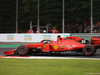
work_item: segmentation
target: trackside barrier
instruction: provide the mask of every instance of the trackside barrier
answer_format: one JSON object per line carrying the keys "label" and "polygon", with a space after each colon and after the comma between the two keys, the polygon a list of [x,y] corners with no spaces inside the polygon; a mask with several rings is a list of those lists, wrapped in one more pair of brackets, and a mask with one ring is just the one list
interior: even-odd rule
{"label": "trackside barrier", "polygon": [[71,33],[67,33],[61,34],[63,33],[55,34],[50,33],[52,34],[48,33],[50,34],[41,34],[43,33],[39,34],[26,34],[28,33],[24,34],[17,34],[13,33],[15,34],[0,34],[0,42],[40,42],[42,40],[55,40],[56,41],[57,40],[57,36],[60,35],[62,36],[60,37],[74,36],[80,37],[86,39],[90,41],[92,37],[96,37],[94,36],[99,37],[100,37],[100,33],[91,33],[93,34],[89,33],[73,33],[69,34]]}
{"label": "trackside barrier", "polygon": [[63,33],[55,34],[50,33],[52,34],[29,34],[25,33],[27,34],[0,34],[0,42],[40,42],[42,40],[55,40],[56,41],[57,40],[57,36],[60,35],[62,36],[60,37],[66,37],[71,35],[69,33],[61,34]]}
{"label": "trackside barrier", "polygon": [[100,33],[72,33],[71,36],[75,36],[83,38],[90,41],[92,37],[100,37]]}

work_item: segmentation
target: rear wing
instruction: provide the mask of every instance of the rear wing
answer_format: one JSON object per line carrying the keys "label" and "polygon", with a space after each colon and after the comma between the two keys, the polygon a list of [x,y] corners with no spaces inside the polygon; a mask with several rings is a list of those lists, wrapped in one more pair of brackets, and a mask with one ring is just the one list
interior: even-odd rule
{"label": "rear wing", "polygon": [[94,46],[100,46],[100,37],[92,37],[90,43],[91,44]]}

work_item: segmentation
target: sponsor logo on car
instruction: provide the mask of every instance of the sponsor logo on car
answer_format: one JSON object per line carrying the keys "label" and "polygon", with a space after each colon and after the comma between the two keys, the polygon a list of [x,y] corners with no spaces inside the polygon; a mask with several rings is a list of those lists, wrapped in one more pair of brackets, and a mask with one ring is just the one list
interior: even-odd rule
{"label": "sponsor logo on car", "polygon": [[45,48],[46,48],[46,45],[42,46]]}
{"label": "sponsor logo on car", "polygon": [[78,45],[72,44],[74,45],[69,45],[65,46],[69,49],[72,49],[76,47]]}
{"label": "sponsor logo on car", "polygon": [[59,48],[57,47],[59,46],[55,45],[54,44],[53,49],[57,50]]}
{"label": "sponsor logo on car", "polygon": [[61,49],[64,49],[65,48],[63,44],[61,47]]}

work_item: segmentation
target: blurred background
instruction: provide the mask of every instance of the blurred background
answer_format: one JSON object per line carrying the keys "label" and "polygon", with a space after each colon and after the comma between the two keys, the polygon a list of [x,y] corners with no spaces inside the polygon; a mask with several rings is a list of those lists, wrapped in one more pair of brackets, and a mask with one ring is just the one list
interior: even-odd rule
{"label": "blurred background", "polygon": [[46,30],[46,32],[51,33],[48,31],[53,29],[54,26],[59,32],[60,33],[94,33],[100,33],[100,0],[0,0],[0,33],[27,33],[30,28],[30,27],[34,27],[33,28],[36,33],[36,31],[38,27],[41,34],[44,31],[42,30]]}

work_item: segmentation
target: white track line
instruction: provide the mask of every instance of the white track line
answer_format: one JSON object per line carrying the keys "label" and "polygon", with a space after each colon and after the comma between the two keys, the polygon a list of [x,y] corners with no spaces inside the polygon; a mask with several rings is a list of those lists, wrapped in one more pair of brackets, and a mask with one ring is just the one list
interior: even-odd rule
{"label": "white track line", "polygon": [[36,56],[24,57],[14,57],[8,56],[6,57],[2,57],[5,58],[14,58],[27,59],[87,59],[96,60],[100,60],[100,58],[82,58],[70,57],[46,57]]}

